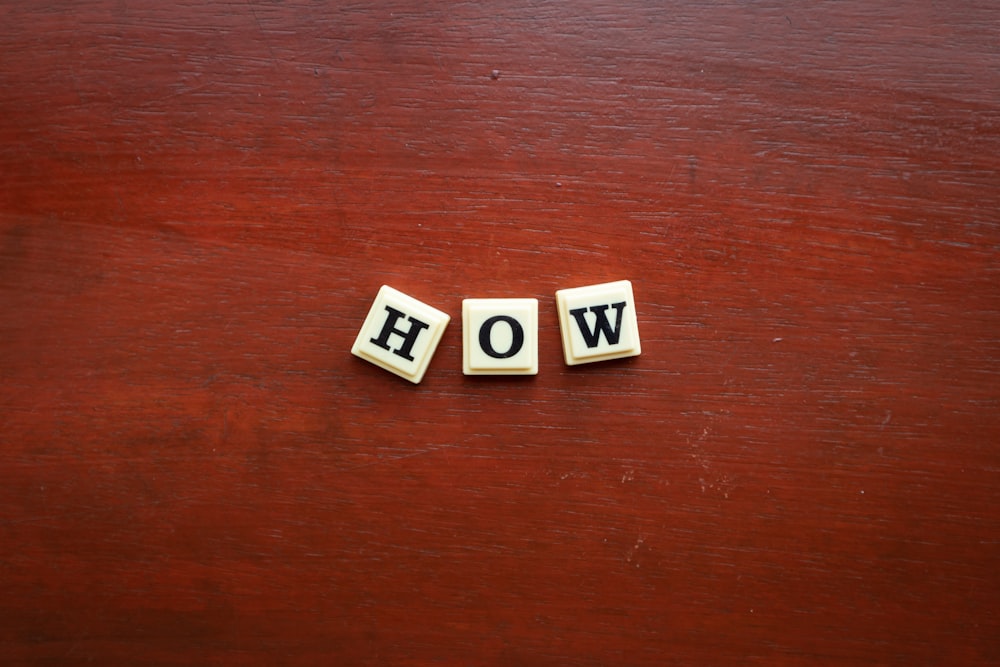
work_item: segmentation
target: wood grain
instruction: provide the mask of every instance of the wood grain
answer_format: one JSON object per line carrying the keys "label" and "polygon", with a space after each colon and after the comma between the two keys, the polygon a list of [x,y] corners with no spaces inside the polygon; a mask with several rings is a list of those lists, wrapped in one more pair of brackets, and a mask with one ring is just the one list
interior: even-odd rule
{"label": "wood grain", "polygon": [[[322,664],[661,665],[997,664],[1000,660],[1000,218],[1000,11],[994,2],[652,3],[639,2],[317,3],[20,2],[0,6],[0,650],[4,664]],[[633,359],[569,368],[562,363],[553,291],[626,277],[634,282],[644,354]],[[388,283],[453,315],[424,383],[414,387],[348,353],[379,285]],[[540,373],[532,379],[461,375],[461,299],[500,295],[540,299]]]}

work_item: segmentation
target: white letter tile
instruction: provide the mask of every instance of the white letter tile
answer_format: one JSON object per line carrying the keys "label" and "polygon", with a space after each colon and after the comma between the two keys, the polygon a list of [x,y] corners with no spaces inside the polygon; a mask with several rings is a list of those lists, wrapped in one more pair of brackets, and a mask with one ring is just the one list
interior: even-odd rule
{"label": "white letter tile", "polygon": [[414,383],[420,383],[450,319],[449,315],[388,286],[382,286],[379,291],[351,350],[353,354]]}
{"label": "white letter tile", "polygon": [[538,371],[538,300],[531,298],[517,299],[464,299],[463,304],[463,372],[467,375],[535,375]]}
{"label": "white letter tile", "polygon": [[629,280],[619,281],[556,291],[556,298],[565,362],[568,366],[640,355],[641,351],[632,286]]}

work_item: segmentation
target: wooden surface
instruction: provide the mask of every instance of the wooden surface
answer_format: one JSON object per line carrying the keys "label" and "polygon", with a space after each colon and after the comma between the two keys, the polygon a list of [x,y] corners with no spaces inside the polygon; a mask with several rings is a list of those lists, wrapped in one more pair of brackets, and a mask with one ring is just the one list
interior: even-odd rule
{"label": "wooden surface", "polygon": [[[284,665],[677,665],[1000,664],[1000,9],[995,2],[651,3],[253,2],[11,2],[0,7],[0,660],[3,664]],[[634,282],[644,354],[628,360],[570,368],[562,364],[554,290],[625,278]],[[378,286],[388,283],[453,315],[424,383],[416,387],[348,353]],[[498,296],[539,298],[540,373],[532,379],[462,376],[461,299]]]}

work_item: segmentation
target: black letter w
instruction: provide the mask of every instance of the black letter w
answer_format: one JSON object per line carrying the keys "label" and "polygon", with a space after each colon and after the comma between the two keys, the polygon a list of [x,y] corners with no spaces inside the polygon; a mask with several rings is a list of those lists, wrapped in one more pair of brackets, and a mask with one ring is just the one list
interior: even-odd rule
{"label": "black letter w", "polygon": [[588,308],[581,308],[570,310],[570,314],[575,318],[585,342],[588,348],[593,348],[598,346],[600,342],[600,334],[603,332],[610,345],[618,344],[620,336],[623,310],[627,302],[619,302],[610,304],[616,311],[616,319],[614,327],[611,326],[605,313],[609,305],[590,306],[589,311],[595,314],[595,322],[593,330],[588,327],[585,316]]}

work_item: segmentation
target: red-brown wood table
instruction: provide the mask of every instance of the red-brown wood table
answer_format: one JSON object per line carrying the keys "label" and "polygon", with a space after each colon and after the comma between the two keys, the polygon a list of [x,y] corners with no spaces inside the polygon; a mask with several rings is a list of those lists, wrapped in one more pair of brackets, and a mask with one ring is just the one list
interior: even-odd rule
{"label": "red-brown wood table", "polygon": [[[288,665],[344,664],[647,665],[1000,664],[1000,7],[992,2],[552,3],[19,2],[0,7],[0,659],[3,664]],[[422,385],[412,385],[348,353],[379,285],[391,284],[454,317]],[[625,278],[634,282],[643,355],[571,368],[562,363],[554,290]],[[540,371],[535,378],[465,377],[461,371],[461,299],[499,295],[540,299]]]}

